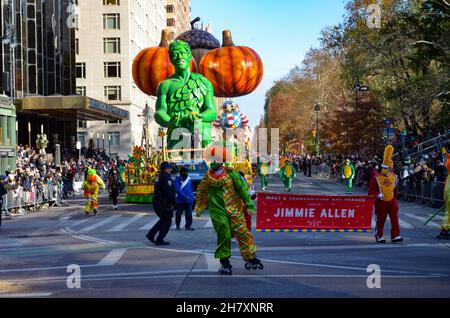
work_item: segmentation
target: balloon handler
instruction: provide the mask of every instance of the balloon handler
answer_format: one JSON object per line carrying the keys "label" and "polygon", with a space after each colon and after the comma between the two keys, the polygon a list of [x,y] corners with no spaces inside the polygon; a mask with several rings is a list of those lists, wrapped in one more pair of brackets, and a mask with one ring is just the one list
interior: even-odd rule
{"label": "balloon handler", "polygon": [[258,156],[257,174],[260,179],[261,183],[261,187],[263,191],[266,191],[268,186],[268,180],[269,168],[269,164],[265,162],[261,162],[261,161]]}
{"label": "balloon handler", "polygon": [[280,177],[285,187],[285,190],[290,192],[292,187],[292,181],[296,176],[295,170],[290,160],[288,159],[286,160],[285,160],[283,165],[280,171]]}
{"label": "balloon handler", "polygon": [[393,243],[403,242],[403,238],[400,236],[399,215],[399,208],[397,200],[397,183],[398,179],[396,175],[392,173],[393,165],[391,158],[394,152],[394,148],[390,145],[388,145],[385,150],[381,174],[375,177],[370,181],[369,188],[369,196],[375,197],[376,233],[376,243],[387,243],[383,236],[384,227],[388,214],[391,222],[391,239]]}
{"label": "balloon handler", "polygon": [[221,267],[218,272],[224,275],[232,275],[230,260],[231,254],[231,235],[234,234],[237,239],[241,255],[245,261],[245,267],[247,270],[254,269],[263,269],[263,265],[260,260],[256,258],[256,248],[252,234],[247,228],[244,213],[245,208],[248,212],[255,213],[256,207],[249,194],[247,186],[242,180],[240,175],[230,166],[225,167],[223,163],[224,158],[231,158],[231,156],[226,148],[216,146],[205,149],[204,158],[207,162],[211,162],[210,166],[211,168],[200,183],[197,190],[195,211],[198,218],[208,208],[211,219],[215,230],[217,234],[217,246],[214,257],[220,259]]}
{"label": "balloon handler", "polygon": [[450,232],[449,234],[450,228],[450,154],[447,154],[447,159],[445,164],[447,171],[447,175],[444,187],[444,210],[445,214],[443,222],[441,228],[441,233],[436,237],[439,239],[450,239]]}
{"label": "balloon handler", "polygon": [[347,159],[341,169],[341,175],[343,180],[345,180],[346,184],[346,193],[348,194],[352,194],[353,178],[354,180],[355,173],[355,169],[353,165],[350,161],[351,160]]}
{"label": "balloon handler", "polygon": [[96,215],[99,206],[98,201],[99,188],[105,189],[105,185],[102,179],[97,175],[96,170],[92,169],[88,169],[87,173],[87,177],[83,184],[84,195],[87,200],[84,210],[87,216],[92,212]]}

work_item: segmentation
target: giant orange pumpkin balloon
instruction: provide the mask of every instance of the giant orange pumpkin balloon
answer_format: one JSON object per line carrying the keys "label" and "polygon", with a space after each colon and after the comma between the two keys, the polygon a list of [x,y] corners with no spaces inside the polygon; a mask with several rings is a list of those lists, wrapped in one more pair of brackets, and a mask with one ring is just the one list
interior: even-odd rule
{"label": "giant orange pumpkin balloon", "polygon": [[[161,42],[158,47],[153,47],[144,49],[135,57],[132,68],[133,79],[140,90],[149,95],[157,96],[157,89],[159,84],[175,73],[175,69],[170,61],[169,50],[170,31],[166,28],[162,33]],[[190,62],[190,67],[191,71],[196,72],[198,68],[193,57]]]}
{"label": "giant orange pumpkin balloon", "polygon": [[259,85],[263,77],[263,64],[261,58],[253,49],[243,46],[235,46],[232,40],[231,31],[227,30],[223,32],[223,43],[221,48],[215,49],[205,54],[200,63],[199,72],[212,82],[214,89],[215,96],[222,97],[238,97],[252,93]]}

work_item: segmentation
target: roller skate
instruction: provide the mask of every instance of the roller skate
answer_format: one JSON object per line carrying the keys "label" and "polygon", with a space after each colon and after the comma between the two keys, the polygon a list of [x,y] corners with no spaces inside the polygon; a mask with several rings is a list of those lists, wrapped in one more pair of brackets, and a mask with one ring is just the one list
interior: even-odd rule
{"label": "roller skate", "polygon": [[97,209],[95,209],[93,211],[95,217],[97,214]]}
{"label": "roller skate", "polygon": [[248,270],[258,270],[256,269],[262,270],[264,267],[260,260],[256,258],[255,258],[251,260],[246,260],[245,267]]}
{"label": "roller skate", "polygon": [[219,270],[219,272],[221,275],[225,275],[230,276],[232,275],[232,269],[231,271],[232,266],[228,258],[224,259],[222,259],[220,260],[221,266]]}

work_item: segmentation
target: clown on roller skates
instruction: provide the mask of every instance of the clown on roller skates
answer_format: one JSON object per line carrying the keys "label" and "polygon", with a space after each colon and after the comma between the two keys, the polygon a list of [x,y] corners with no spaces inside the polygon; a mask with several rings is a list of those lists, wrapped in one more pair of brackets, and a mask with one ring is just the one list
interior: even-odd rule
{"label": "clown on roller skates", "polygon": [[399,208],[397,200],[397,185],[398,179],[396,175],[392,172],[393,168],[393,162],[391,158],[394,152],[394,149],[392,145],[388,145],[385,150],[381,174],[375,177],[370,181],[369,188],[369,196],[375,197],[376,232],[376,243],[387,243],[383,236],[384,227],[388,214],[391,222],[391,239],[393,243],[403,242],[403,238],[400,236],[399,215]]}
{"label": "clown on roller skates", "polygon": [[237,239],[241,255],[245,261],[245,267],[247,270],[254,269],[263,269],[263,265],[260,260],[256,258],[256,248],[252,234],[247,228],[244,213],[245,208],[249,213],[254,213],[256,209],[255,205],[249,194],[247,186],[241,178],[238,172],[231,167],[222,163],[231,157],[230,153],[226,148],[218,146],[210,146],[205,150],[204,157],[205,161],[210,162],[210,169],[198,186],[196,198],[196,205],[195,209],[197,217],[200,217],[207,207],[215,230],[217,234],[217,247],[215,253],[215,258],[220,259],[221,267],[218,272],[224,275],[232,275],[230,260],[231,254],[231,238],[232,232]]}
{"label": "clown on roller skates", "polygon": [[98,201],[99,188],[105,189],[105,185],[102,179],[97,175],[96,170],[92,169],[88,169],[87,173],[87,177],[83,184],[83,189],[84,195],[87,200],[84,210],[87,216],[92,212],[96,215],[99,206]]}

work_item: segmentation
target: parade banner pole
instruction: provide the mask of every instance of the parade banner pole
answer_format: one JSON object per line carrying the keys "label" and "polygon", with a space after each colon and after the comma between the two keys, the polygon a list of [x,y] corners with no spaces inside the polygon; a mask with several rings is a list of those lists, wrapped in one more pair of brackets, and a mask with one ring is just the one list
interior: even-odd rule
{"label": "parade banner pole", "polygon": [[431,222],[432,219],[437,216],[440,212],[444,210],[445,205],[443,206],[434,213],[424,224],[424,226],[428,224],[430,222]]}

